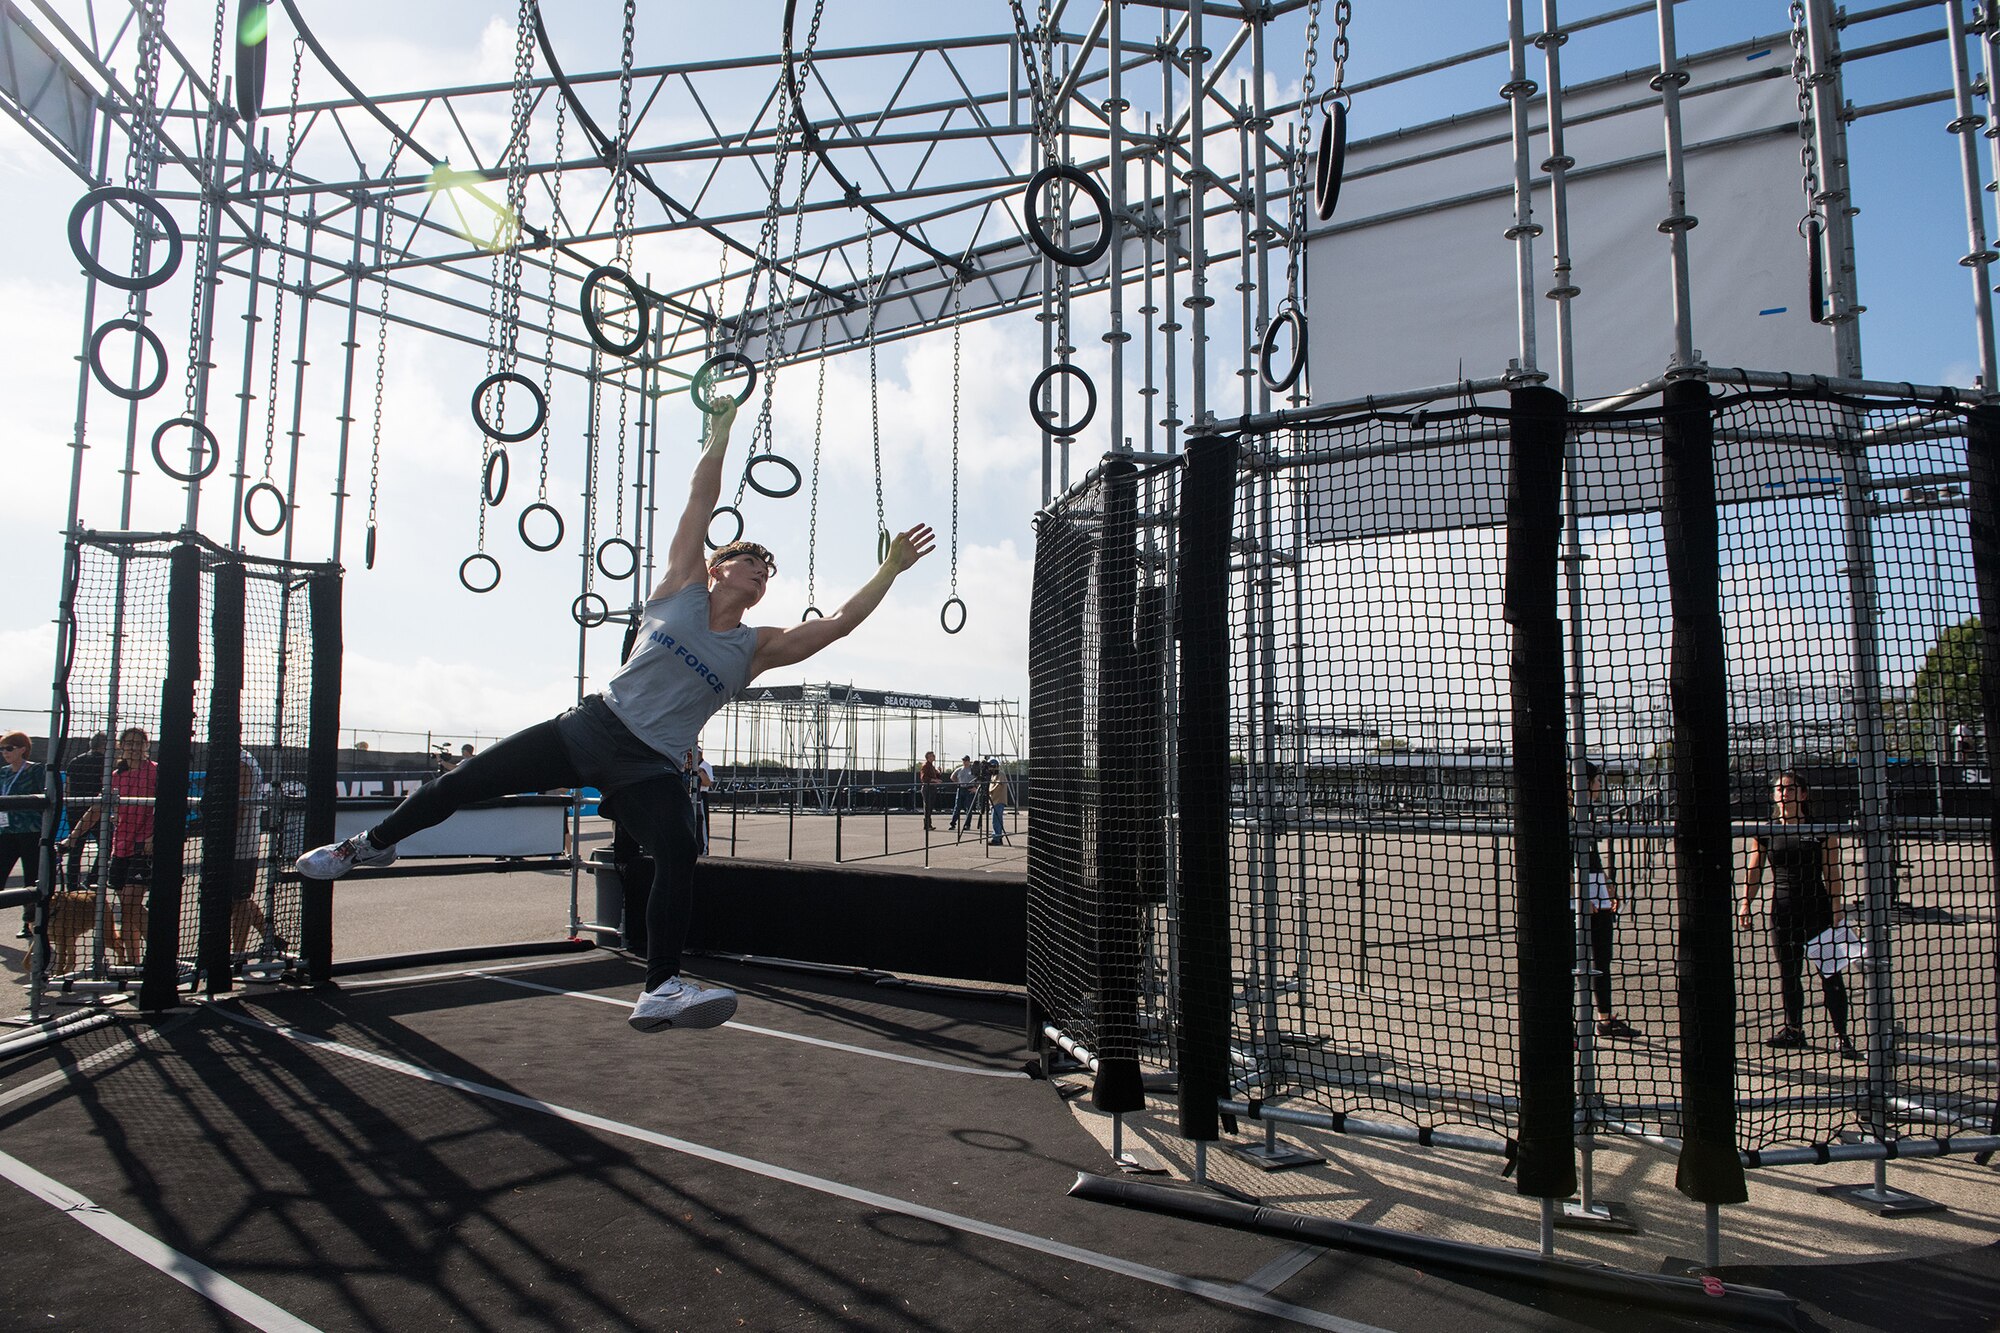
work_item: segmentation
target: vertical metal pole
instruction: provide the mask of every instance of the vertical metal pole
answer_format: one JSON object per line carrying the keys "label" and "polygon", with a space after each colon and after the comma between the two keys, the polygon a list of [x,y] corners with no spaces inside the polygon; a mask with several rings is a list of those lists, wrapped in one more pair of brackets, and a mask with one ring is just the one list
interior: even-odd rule
{"label": "vertical metal pole", "polygon": [[[213,366],[213,319],[220,279],[216,271],[222,216],[220,208],[209,209],[209,234],[193,238],[204,254],[199,268],[206,278],[192,296],[198,306],[196,344],[199,350],[196,364],[188,368],[195,381],[194,400],[188,412],[193,419],[206,424],[209,373]],[[223,136],[218,107],[211,102],[204,119],[198,182],[205,192],[223,175],[216,162]],[[201,483],[189,483],[184,527],[197,529]]]}
{"label": "vertical metal pole", "polygon": [[1203,0],[1187,0],[1189,96],[1188,109],[1188,167],[1184,175],[1189,191],[1189,294],[1183,303],[1191,313],[1189,326],[1190,390],[1191,420],[1198,425],[1207,419],[1206,314],[1214,299],[1207,294],[1205,215],[1206,192],[1211,176],[1205,164],[1205,107],[1204,76],[1210,52],[1203,44]]}
{"label": "vertical metal pole", "polygon": [[[1154,435],[1157,424],[1152,402],[1158,393],[1155,372],[1155,347],[1150,320],[1160,312],[1155,288],[1157,279],[1155,247],[1163,232],[1159,223],[1165,212],[1164,201],[1159,212],[1154,214],[1142,232],[1143,303],[1138,312],[1142,329],[1147,333],[1143,341],[1142,384],[1138,391],[1143,419],[1142,448],[1149,454],[1155,450]],[[1148,210],[1154,205],[1153,168],[1159,144],[1154,139],[1141,159],[1142,189]],[[1152,124],[1150,112],[1145,119],[1146,133],[1151,140]]]}
{"label": "vertical metal pole", "polygon": [[[1543,32],[1537,40],[1545,56],[1545,102],[1549,155],[1542,167],[1550,176],[1551,258],[1553,284],[1546,296],[1556,303],[1556,388],[1567,398],[1574,398],[1574,350],[1571,302],[1580,292],[1573,279],[1568,232],[1567,207],[1567,171],[1576,161],[1565,153],[1563,98],[1559,51],[1568,38],[1559,25],[1556,0],[1543,0]],[[1567,480],[1571,495],[1575,494],[1574,474]]]}
{"label": "vertical metal pole", "polygon": [[1806,19],[1809,90],[1811,94],[1820,183],[1819,201],[1823,201],[1825,285],[1828,322],[1832,325],[1838,374],[1858,379],[1863,373],[1858,315],[1864,311],[1858,300],[1853,219],[1856,211],[1851,202],[1843,89],[1832,0],[1803,0]]}
{"label": "vertical metal pole", "polygon": [[[241,548],[243,529],[243,502],[246,490],[252,407],[254,401],[257,333],[262,319],[258,312],[262,284],[261,261],[266,245],[263,232],[268,195],[264,187],[269,184],[268,152],[258,155],[257,189],[249,237],[250,266],[247,284],[241,384],[237,396],[240,404],[237,434],[237,453],[229,546]],[[268,151],[268,134],[264,145]]]}
{"label": "vertical metal pole", "polygon": [[[594,506],[591,502],[598,466],[602,373],[602,353],[593,343],[586,377],[587,401],[582,499],[584,507],[583,520],[578,526],[582,532],[581,586],[587,592],[590,582],[590,562],[594,541]],[[588,629],[578,624],[577,699],[582,699],[586,690]]]}
{"label": "vertical metal pole", "polygon": [[1660,71],[1651,81],[1651,86],[1660,93],[1663,116],[1669,211],[1659,224],[1659,230],[1669,235],[1675,348],[1668,369],[1669,375],[1693,373],[1699,366],[1699,354],[1693,344],[1692,312],[1686,232],[1699,221],[1687,212],[1680,93],[1690,76],[1680,65],[1674,23],[1674,0],[1655,0],[1660,52]]}
{"label": "vertical metal pole", "polygon": [[1510,103],[1511,135],[1513,156],[1515,220],[1503,234],[1514,244],[1516,264],[1518,336],[1519,347],[1515,378],[1525,382],[1546,379],[1537,371],[1533,241],[1542,234],[1542,227],[1533,221],[1531,146],[1528,112],[1529,103],[1537,89],[1533,81],[1527,77],[1523,0],[1508,0],[1509,50],[1509,79],[1500,93]]}
{"label": "vertical metal pole", "polygon": [[1110,348],[1108,414],[1112,451],[1129,453],[1131,446],[1125,432],[1125,346],[1132,336],[1125,330],[1123,292],[1124,279],[1123,252],[1128,204],[1126,190],[1126,144],[1123,118],[1130,105],[1123,93],[1122,4],[1107,5],[1108,92],[1103,108],[1107,124],[1109,171],[1109,227],[1112,237],[1107,251],[1108,327],[1103,339]]}
{"label": "vertical metal pole", "polygon": [[289,437],[287,481],[284,490],[286,507],[282,543],[284,558],[291,560],[294,549],[297,507],[296,500],[302,436],[302,425],[309,326],[312,307],[311,295],[317,233],[317,207],[315,198],[308,203],[305,227],[303,260],[299,278],[299,306],[293,367],[293,401]]}
{"label": "vertical metal pole", "polygon": [[1945,0],[1954,94],[1954,117],[1946,129],[1959,137],[1968,234],[1968,254],[1959,262],[1973,271],[1975,332],[1980,359],[1982,388],[1988,397],[2000,392],[2000,374],[1996,374],[1996,357],[1990,274],[1991,263],[2000,255],[1988,246],[1980,165],[1976,137],[1986,120],[1972,110],[1971,82],[1965,48],[1966,34],[1961,0]]}
{"label": "vertical metal pole", "polygon": [[334,507],[331,561],[337,565],[340,561],[344,531],[344,517],[353,415],[354,361],[357,344],[359,290],[361,280],[362,224],[364,211],[363,197],[357,195],[353,216],[353,246],[349,272],[348,312],[346,336],[342,344],[344,353],[336,476],[333,494]]}
{"label": "vertical metal pole", "polygon": [[[1165,231],[1162,243],[1162,288],[1157,329],[1161,335],[1161,361],[1164,415],[1158,419],[1163,429],[1163,448],[1168,453],[1177,452],[1180,446],[1178,429],[1182,423],[1176,391],[1178,365],[1176,333],[1183,328],[1177,317],[1177,239],[1181,223],[1176,204],[1174,134],[1174,62],[1170,55],[1160,60],[1162,90],[1159,149],[1161,167],[1162,221]],[[1175,41],[1168,28],[1169,9],[1161,7],[1161,42],[1170,54]]]}
{"label": "vertical metal pole", "polygon": [[[1253,249],[1261,251],[1262,243],[1256,239],[1259,228],[1254,206],[1263,194],[1261,175],[1252,161],[1252,146],[1254,114],[1250,107],[1248,87],[1240,83],[1236,117],[1239,158],[1250,178],[1250,188],[1241,194],[1238,209],[1239,234],[1242,238],[1238,259],[1239,279],[1237,285],[1240,326],[1239,378],[1241,411],[1245,416],[1254,411],[1261,382],[1257,373],[1254,351],[1262,328],[1256,323],[1256,305],[1259,294],[1252,260]],[[1261,32],[1261,24],[1251,18],[1254,29]]]}

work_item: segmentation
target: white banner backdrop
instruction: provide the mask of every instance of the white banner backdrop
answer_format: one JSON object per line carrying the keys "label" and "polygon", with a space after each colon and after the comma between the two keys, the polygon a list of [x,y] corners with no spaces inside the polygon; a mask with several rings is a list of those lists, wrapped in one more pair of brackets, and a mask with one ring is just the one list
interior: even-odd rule
{"label": "white banner backdrop", "polygon": [[[1351,148],[1336,218],[1309,236],[1306,287],[1312,401],[1331,402],[1502,374],[1520,351],[1515,244],[1503,235],[1514,223],[1509,110],[1503,105],[1370,140],[1365,96],[1350,115]],[[1694,344],[1710,364],[1829,374],[1835,369],[1831,332],[1810,322],[1806,247],[1796,228],[1804,209],[1788,48],[1781,45],[1694,62],[1682,98],[1687,209],[1700,223],[1688,233]],[[1572,159],[1568,204],[1573,284],[1575,395],[1580,401],[1616,394],[1662,376],[1674,351],[1669,241],[1657,226],[1668,213],[1663,114],[1646,70],[1566,90],[1565,145]],[[1546,231],[1534,243],[1536,362],[1554,380],[1556,303],[1543,295],[1553,286],[1545,114],[1540,96],[1533,102],[1534,218]]]}

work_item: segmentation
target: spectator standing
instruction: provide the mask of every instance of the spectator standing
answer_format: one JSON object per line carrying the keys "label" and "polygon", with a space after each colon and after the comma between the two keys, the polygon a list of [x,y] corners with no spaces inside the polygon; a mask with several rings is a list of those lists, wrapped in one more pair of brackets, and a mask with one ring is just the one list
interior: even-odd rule
{"label": "spectator standing", "polygon": [[924,828],[928,831],[934,831],[933,812],[935,803],[934,795],[942,780],[942,774],[936,764],[935,752],[926,751],[918,776]]}
{"label": "spectator standing", "polygon": [[[144,939],[144,899],[152,874],[154,814],[158,767],[149,757],[149,735],[142,728],[130,727],[121,732],[118,743],[118,765],[111,777],[114,810],[107,884],[116,899],[116,922],[113,933],[115,956],[121,966],[135,966],[140,958]],[[101,807],[92,806],[64,842],[71,846],[79,845],[99,822]]]}
{"label": "spectator standing", "polygon": [[[0,888],[4,888],[16,864],[21,866],[25,886],[32,889],[38,885],[42,813],[34,810],[8,810],[0,813]],[[11,796],[42,795],[46,786],[46,770],[43,764],[30,761],[31,743],[26,734],[17,730],[0,737],[0,794]],[[24,910],[20,934],[24,938],[29,935],[29,912]]]}
{"label": "spectator standing", "polygon": [[962,757],[960,766],[952,774],[955,787],[953,808],[949,827],[954,830],[959,829],[961,816],[965,818],[967,828],[973,827],[972,816],[975,805],[975,789],[979,781],[969,755]]}
{"label": "spectator standing", "polygon": [[987,761],[991,764],[990,774],[985,791],[992,815],[991,845],[1003,845],[1005,832],[1004,817],[1006,809],[1011,803],[1011,792],[1007,778],[997,761]]}

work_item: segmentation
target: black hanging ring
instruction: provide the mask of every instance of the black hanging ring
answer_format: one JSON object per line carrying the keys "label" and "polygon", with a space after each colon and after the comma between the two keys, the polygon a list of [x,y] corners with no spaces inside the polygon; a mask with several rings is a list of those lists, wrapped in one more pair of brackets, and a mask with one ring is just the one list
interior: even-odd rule
{"label": "black hanging ring", "polygon": [[[244,499],[244,516],[250,527],[260,535],[271,536],[283,529],[288,515],[288,507],[284,494],[270,481],[260,481],[247,492]],[[278,502],[277,516],[267,525],[258,521],[255,510],[255,502],[262,494],[267,494]]]}
{"label": "black hanging ring", "polygon": [[[788,460],[774,453],[764,453],[752,457],[746,466],[745,479],[750,488],[769,498],[787,498],[797,493],[801,489],[802,477],[799,467]],[[760,464],[772,464],[789,475],[789,484],[774,486],[758,479],[757,470]]]}
{"label": "black hanging ring", "polygon": [[369,523],[366,528],[364,548],[364,568],[370,569],[374,568],[377,546],[377,526],[373,523]]}
{"label": "black hanging ring", "polygon": [[593,628],[606,622],[611,614],[607,599],[595,592],[585,592],[574,599],[571,609],[572,618],[583,628]]}
{"label": "black hanging ring", "polygon": [[[565,528],[562,516],[554,507],[543,501],[538,501],[522,509],[517,524],[517,529],[523,541],[529,548],[541,552],[553,550],[563,541]],[[536,513],[545,513],[554,519],[556,525],[554,535],[545,543],[536,542],[528,533],[528,519]]]}
{"label": "black hanging ring", "polygon": [[[183,248],[181,232],[172,216],[163,206],[141,191],[125,186],[107,186],[94,189],[81,197],[73,207],[68,222],[68,236],[74,256],[93,277],[112,286],[129,291],[147,290],[166,282],[179,266]],[[93,208],[112,201],[124,201],[154,219],[166,242],[167,256],[153,271],[137,276],[118,273],[106,267],[92,254],[83,234],[84,220]]]}
{"label": "black hanging ring", "polygon": [[824,618],[824,613],[815,605],[809,605],[802,613],[800,619],[802,624],[805,620]]}
{"label": "black hanging ring", "polygon": [[714,413],[719,407],[719,402],[710,398],[709,388],[719,376],[733,368],[742,368],[749,376],[735,401],[739,407],[748,399],[757,381],[758,367],[747,355],[736,351],[725,351],[709,358],[698,367],[690,384],[690,397],[697,407],[706,413]]}
{"label": "black hanging ring", "polygon": [[488,457],[483,476],[483,495],[487,506],[498,506],[504,499],[510,479],[510,464],[505,449],[495,449]]}
{"label": "black hanging ring", "polygon": [[1809,272],[1808,295],[1810,317],[1815,324],[1826,324],[1827,308],[1823,268],[1824,259],[1821,229],[1815,226],[1806,232]]}
{"label": "black hanging ring", "polygon": [[[586,276],[579,298],[579,308],[589,337],[600,349],[617,356],[631,356],[643,346],[648,329],[649,307],[641,289],[626,271],[616,266],[602,265],[595,268]],[[594,298],[599,287],[608,281],[623,288],[630,297],[636,316],[635,329],[629,341],[618,341],[610,336],[595,308]]]}
{"label": "black hanging ring", "polygon": [[[1095,262],[1108,248],[1112,233],[1109,200],[1102,188],[1091,175],[1070,164],[1055,164],[1044,167],[1030,179],[1024,201],[1024,211],[1031,240],[1047,257],[1067,267],[1080,267]],[[1065,249],[1050,236],[1043,226],[1039,196],[1057,181],[1068,182],[1084,192],[1097,212],[1100,224],[1097,235],[1092,241],[1077,249]]]}
{"label": "black hanging ring", "polygon": [[[1273,393],[1281,393],[1291,389],[1298,381],[1304,369],[1307,345],[1307,328],[1303,313],[1297,305],[1287,302],[1281,306],[1268,325],[1258,346],[1258,372],[1263,384]],[[1291,328],[1293,342],[1291,358],[1282,375],[1277,374],[1274,367],[1280,333],[1287,327]]]}
{"label": "black hanging ring", "polygon": [[891,534],[885,529],[878,529],[877,557],[878,563],[885,562],[888,558],[892,543]]}
{"label": "black hanging ring", "polygon": [[268,5],[258,0],[241,5],[235,38],[236,102],[239,113],[247,122],[255,122],[260,115],[266,76],[268,45]]}
{"label": "black hanging ring", "polygon": [[[480,552],[467,557],[460,565],[459,576],[462,585],[469,591],[479,594],[487,593],[496,588],[501,578],[501,569],[496,559],[486,553]],[[491,580],[482,584],[476,584],[472,581],[471,572],[475,565],[482,565],[491,569]]]}
{"label": "black hanging ring", "polygon": [[[717,549],[741,538],[744,531],[744,520],[740,511],[734,506],[722,506],[714,509],[709,522],[709,532],[705,533],[705,543],[710,550]],[[720,541],[713,540],[712,530],[715,520],[725,515],[732,517],[736,523],[734,533]]]}
{"label": "black hanging ring", "polygon": [[[130,318],[119,318],[105,322],[92,335],[89,346],[89,364],[93,375],[107,391],[120,398],[130,401],[142,400],[157,392],[163,383],[167,372],[167,354],[161,341],[150,328]],[[102,349],[106,339],[116,331],[129,331],[135,333],[144,347],[152,353],[155,363],[152,375],[141,383],[133,386],[126,386],[113,379],[103,364]]]}
{"label": "black hanging ring", "polygon": [[[623,538],[613,537],[602,542],[596,551],[595,560],[599,571],[608,579],[618,581],[632,577],[638,569],[638,555],[634,544]],[[626,556],[626,564],[622,570],[613,569],[606,561],[606,553],[615,549],[622,549]]]}
{"label": "black hanging ring", "polygon": [[[940,616],[941,627],[948,634],[956,634],[964,629],[967,619],[967,609],[963,600],[955,595],[948,598],[941,609]],[[957,623],[952,624],[951,613],[954,607],[958,608]]]}
{"label": "black hanging ring", "polygon": [[[1094,416],[1097,404],[1097,397],[1094,383],[1082,368],[1071,363],[1056,363],[1045,368],[1032,384],[1029,399],[1030,412],[1038,427],[1048,434],[1060,436],[1074,435],[1086,427]],[[1069,423],[1058,422],[1042,410],[1040,402],[1044,388],[1059,375],[1069,375],[1077,379],[1086,395],[1086,404],[1079,418]]]}
{"label": "black hanging ring", "polygon": [[[521,442],[536,434],[547,418],[547,404],[539,386],[522,374],[509,371],[491,374],[479,383],[472,393],[471,408],[474,421],[486,436],[508,443]],[[502,384],[517,384],[528,392],[534,407],[531,421],[518,431],[504,430],[487,419],[483,400],[489,389]]]}
{"label": "black hanging ring", "polygon": [[1315,163],[1314,204],[1316,214],[1321,222],[1330,220],[1335,210],[1343,180],[1347,145],[1347,116],[1345,106],[1336,101],[1327,106],[1322,118],[1320,144]]}
{"label": "black hanging ring", "polygon": [[[204,423],[189,417],[179,417],[163,422],[153,433],[151,447],[157,465],[169,475],[183,482],[198,482],[214,472],[220,461],[221,451],[215,435]],[[165,436],[174,426],[185,426],[193,432],[197,443],[205,449],[207,460],[192,470],[184,471],[167,461],[163,448]]]}

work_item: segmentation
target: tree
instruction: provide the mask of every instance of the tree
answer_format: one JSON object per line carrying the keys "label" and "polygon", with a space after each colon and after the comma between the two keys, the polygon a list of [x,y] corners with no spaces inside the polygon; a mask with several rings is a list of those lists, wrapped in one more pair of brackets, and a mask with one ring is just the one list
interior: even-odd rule
{"label": "tree", "polygon": [[1932,725],[1934,737],[1948,737],[1957,725],[1963,724],[1977,733],[1982,719],[1981,675],[1982,639],[1979,617],[1973,616],[1941,632],[1912,681],[1911,699],[1915,716]]}

